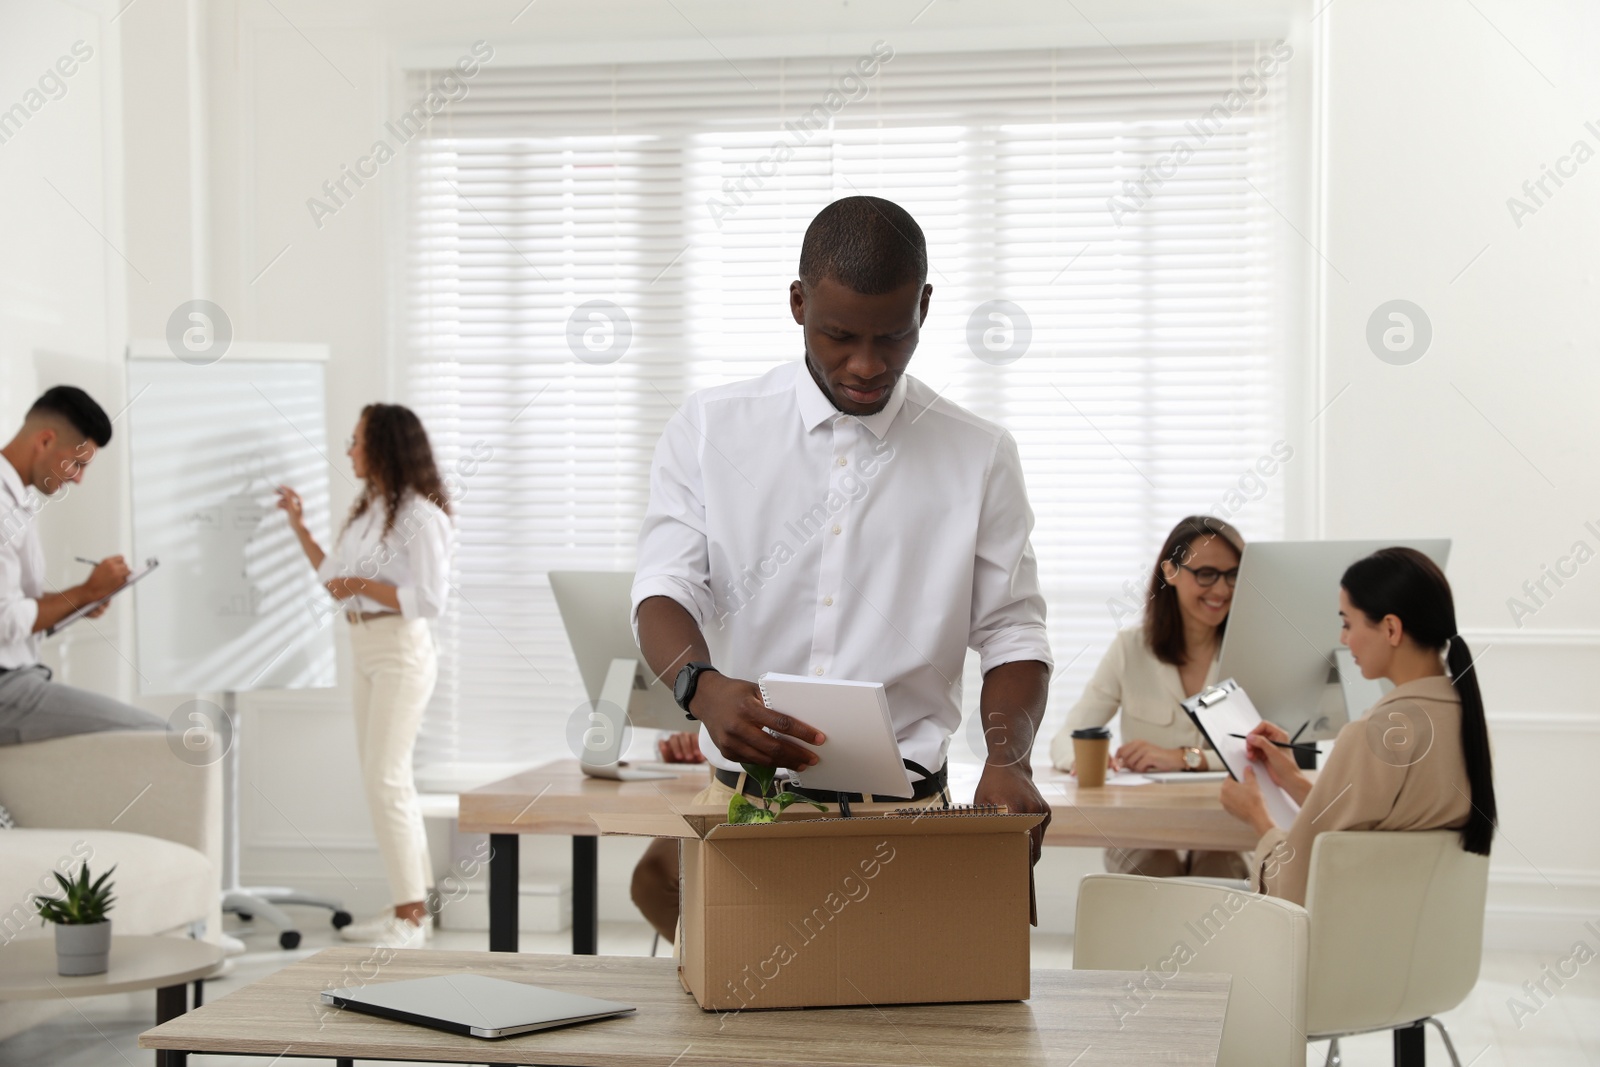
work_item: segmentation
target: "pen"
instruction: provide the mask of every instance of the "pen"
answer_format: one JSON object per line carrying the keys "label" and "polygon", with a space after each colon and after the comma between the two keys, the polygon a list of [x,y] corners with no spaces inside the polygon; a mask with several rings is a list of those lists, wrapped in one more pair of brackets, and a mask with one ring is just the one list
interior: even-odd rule
{"label": "pen", "polygon": [[100,561],[79,556],[74,558],[79,562],[92,566],[99,566]]}
{"label": "pen", "polygon": [[1309,720],[1306,720],[1290,739],[1290,743],[1292,744],[1298,741],[1299,736],[1302,734],[1309,724]]}
{"label": "pen", "polygon": [[[1316,746],[1314,742],[1302,743],[1288,743],[1272,741],[1270,743],[1278,747],[1297,750],[1303,750],[1316,751]],[[1249,735],[1232,733],[1228,736],[1241,739],[1248,739]]]}

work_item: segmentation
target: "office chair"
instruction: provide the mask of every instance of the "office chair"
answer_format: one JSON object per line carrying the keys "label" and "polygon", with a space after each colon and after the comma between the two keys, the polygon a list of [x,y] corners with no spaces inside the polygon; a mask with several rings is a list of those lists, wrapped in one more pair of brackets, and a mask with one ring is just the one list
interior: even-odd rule
{"label": "office chair", "polygon": [[[1420,1067],[1424,1062],[1424,1027],[1437,1026],[1453,1065],[1460,1066],[1453,1044],[1436,1015],[1460,1005],[1474,986],[1480,969],[1488,858],[1462,851],[1456,831],[1336,832],[1319,835],[1313,843],[1306,906],[1185,879],[1156,879],[1125,875],[1090,875],[1080,885],[1073,967],[1141,971],[1146,995],[1158,995],[1162,973],[1230,973],[1234,978],[1218,1062],[1266,1067],[1303,1066],[1307,1040],[1330,1040],[1327,1065],[1339,1064],[1339,1038],[1383,1029],[1393,1030],[1396,1067]],[[1137,1007],[1137,990],[1126,1007]],[[1180,942],[1188,951],[1174,956]]]}

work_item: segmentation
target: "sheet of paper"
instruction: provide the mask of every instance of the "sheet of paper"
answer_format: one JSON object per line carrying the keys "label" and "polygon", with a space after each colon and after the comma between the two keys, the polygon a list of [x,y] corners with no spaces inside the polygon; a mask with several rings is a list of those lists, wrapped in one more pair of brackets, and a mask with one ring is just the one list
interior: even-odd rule
{"label": "sheet of paper", "polygon": [[[1232,777],[1242,781],[1244,770],[1251,766],[1245,739],[1233,735],[1246,735],[1263,720],[1244,690],[1228,679],[1218,686],[1229,690],[1225,698],[1205,705],[1200,703],[1206,694],[1184,702],[1183,706],[1205,735],[1212,748],[1223,761]],[[1299,811],[1299,805],[1260,768],[1255,766],[1255,779],[1259,786],[1268,814],[1279,828],[1289,828]]]}
{"label": "sheet of paper", "polygon": [[85,617],[90,613],[139,581],[160,565],[157,559],[148,560],[145,567],[131,574],[123,585],[107,596],[80,606],[47,629],[46,636],[52,636],[76,621]]}
{"label": "sheet of paper", "polygon": [[1151,784],[1155,780],[1146,774],[1124,770],[1111,773],[1106,776],[1106,784],[1118,786],[1137,786]]}

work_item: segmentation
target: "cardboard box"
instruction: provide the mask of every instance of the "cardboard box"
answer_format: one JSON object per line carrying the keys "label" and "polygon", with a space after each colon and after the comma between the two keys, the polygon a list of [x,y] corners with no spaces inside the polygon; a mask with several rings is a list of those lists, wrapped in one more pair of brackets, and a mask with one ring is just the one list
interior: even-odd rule
{"label": "cardboard box", "polygon": [[862,813],[850,817],[791,809],[775,824],[727,825],[725,812],[702,810],[639,816],[593,814],[603,833],[680,838],[682,921],[679,976],[702,1008],[721,1011],[820,1006],[1023,1000],[1028,998],[1032,875],[1027,832],[1043,818],[1039,815],[926,810],[908,814]]}

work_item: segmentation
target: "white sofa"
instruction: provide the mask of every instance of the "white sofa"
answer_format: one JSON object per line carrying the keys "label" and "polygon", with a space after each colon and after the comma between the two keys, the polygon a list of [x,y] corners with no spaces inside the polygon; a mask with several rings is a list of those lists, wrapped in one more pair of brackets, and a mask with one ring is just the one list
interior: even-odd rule
{"label": "white sofa", "polygon": [[[15,939],[53,936],[28,903],[31,894],[59,892],[49,871],[74,871],[86,857],[94,875],[116,864],[113,933],[187,935],[202,928],[206,940],[221,941],[220,880],[222,845],[220,765],[194,766],[178,758],[163,732],[106,732],[0,748],[0,803],[14,815],[16,829],[0,829],[0,971],[5,968],[5,946]],[[69,1009],[64,1001],[0,1002],[0,1039]]]}

